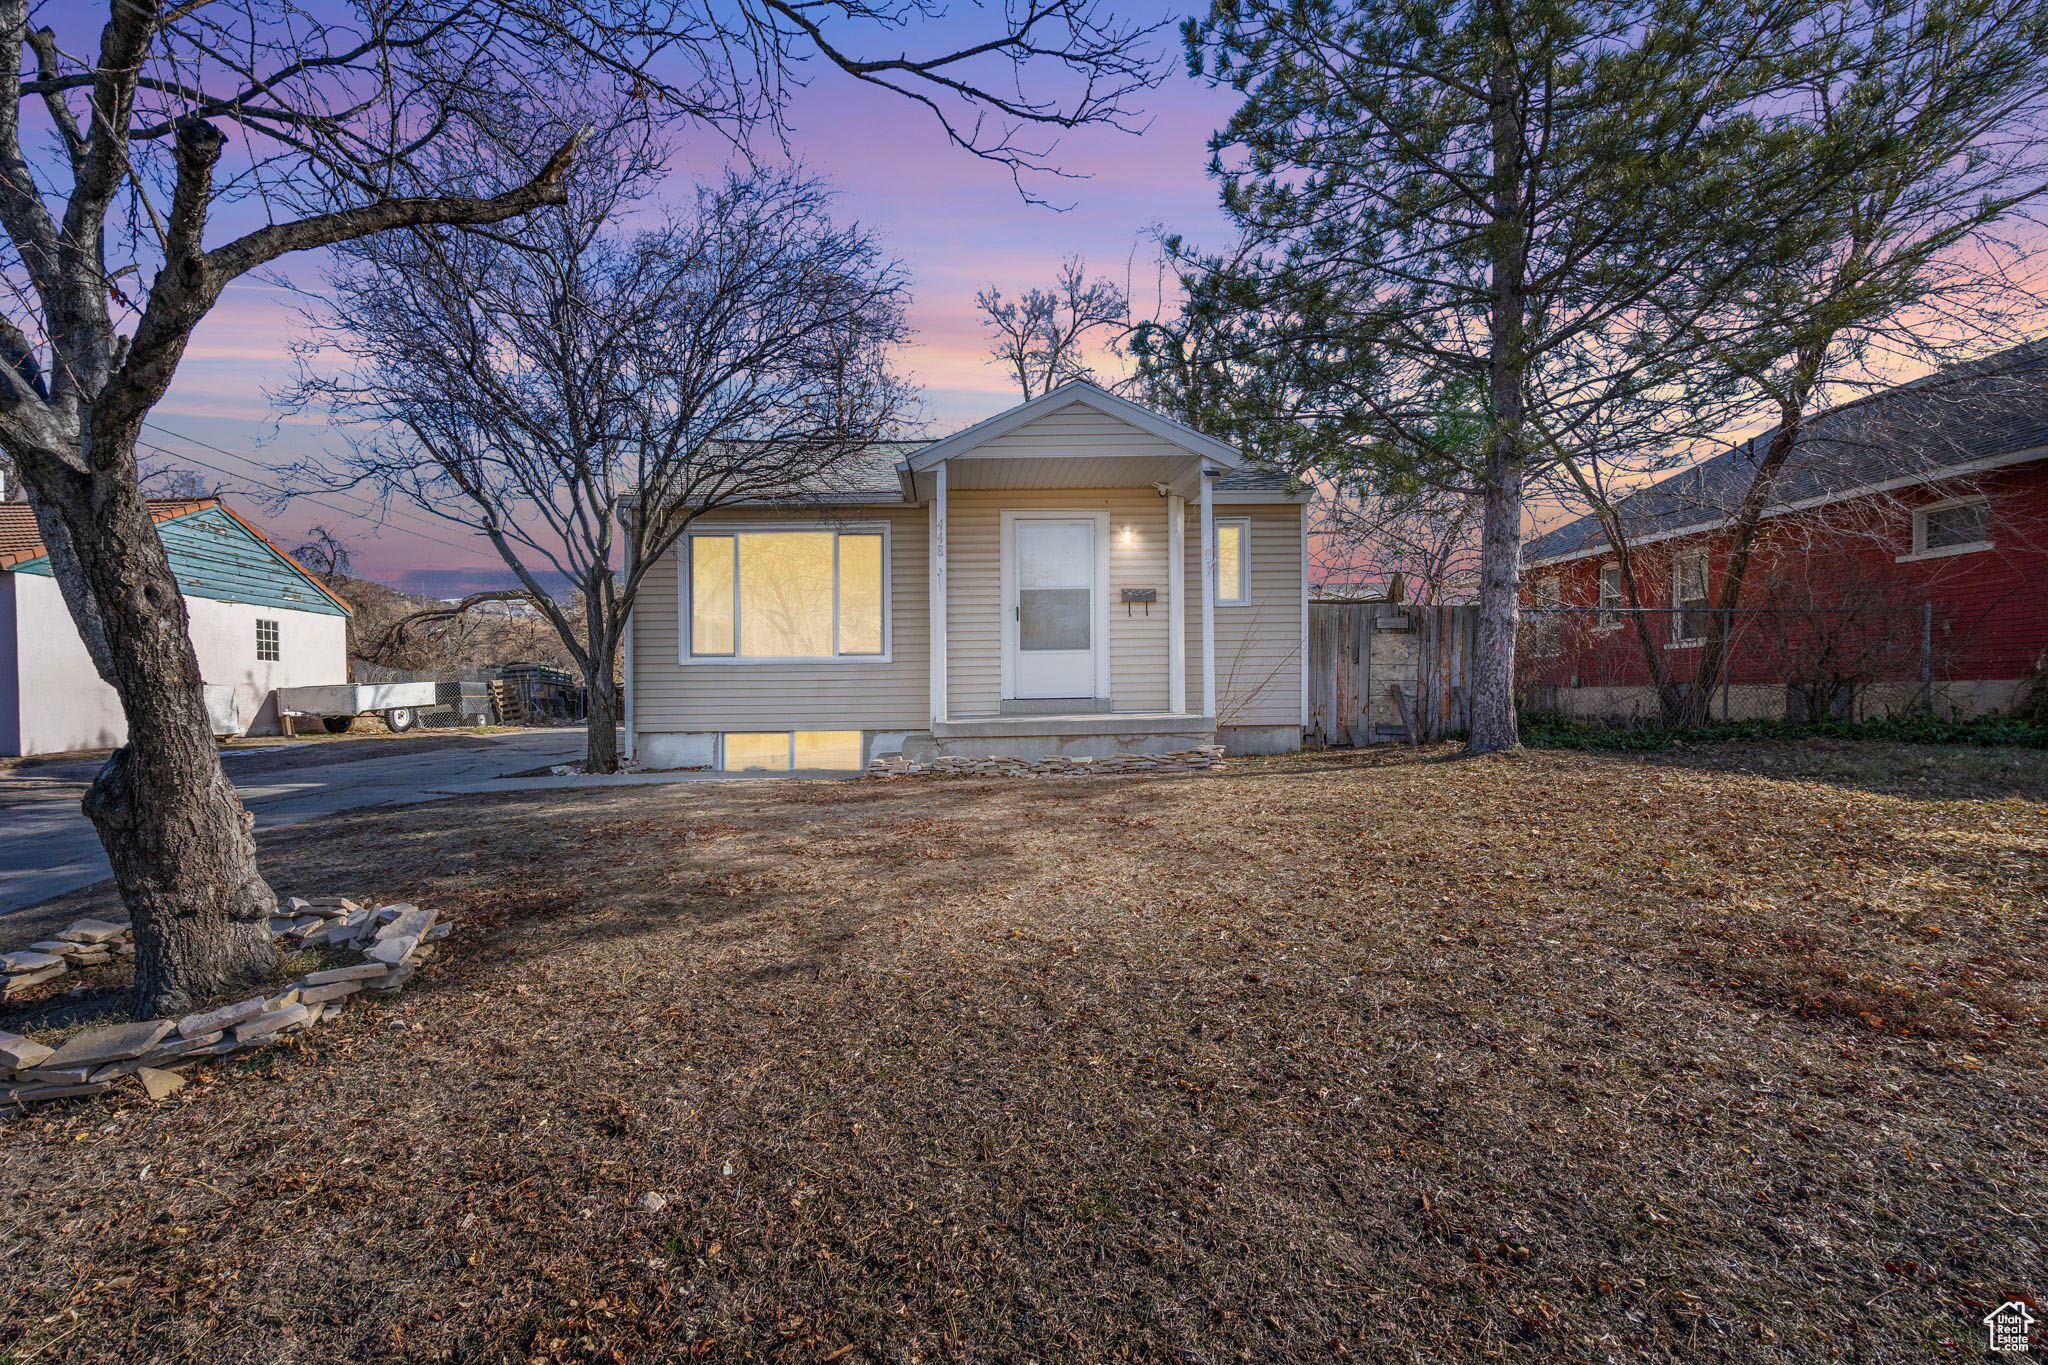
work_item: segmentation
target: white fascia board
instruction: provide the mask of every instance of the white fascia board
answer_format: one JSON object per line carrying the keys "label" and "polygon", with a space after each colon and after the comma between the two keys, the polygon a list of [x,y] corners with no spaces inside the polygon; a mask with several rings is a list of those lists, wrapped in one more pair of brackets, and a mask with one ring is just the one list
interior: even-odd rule
{"label": "white fascia board", "polygon": [[1075,379],[935,442],[909,458],[908,467],[913,473],[927,470],[940,462],[956,457],[1071,403],[1079,402],[1220,465],[1236,469],[1245,459],[1234,447],[1087,382]]}
{"label": "white fascia board", "polygon": [[[1767,520],[1827,505],[1920,485],[1931,484],[2048,457],[2048,445],[1956,464],[1771,507],[1762,514]],[[1634,547],[1701,534],[1727,526],[1732,519],[1723,517],[1630,538],[1630,546]],[[1528,561],[1522,567],[1526,571],[1614,553],[1613,546],[1604,539],[1598,544],[1564,554]]]}

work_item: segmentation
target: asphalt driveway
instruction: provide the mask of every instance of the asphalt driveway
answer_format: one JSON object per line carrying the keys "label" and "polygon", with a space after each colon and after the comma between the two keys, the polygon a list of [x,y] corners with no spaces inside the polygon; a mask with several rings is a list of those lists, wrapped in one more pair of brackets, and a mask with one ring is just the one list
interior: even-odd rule
{"label": "asphalt driveway", "polygon": [[[224,750],[223,763],[262,830],[294,824],[350,809],[410,804],[456,794],[514,773],[582,757],[585,739],[581,728],[518,731],[494,735],[454,734],[390,740],[249,747]],[[78,802],[97,764],[89,760],[27,763],[0,773],[0,916],[109,877],[110,872],[98,840]]]}

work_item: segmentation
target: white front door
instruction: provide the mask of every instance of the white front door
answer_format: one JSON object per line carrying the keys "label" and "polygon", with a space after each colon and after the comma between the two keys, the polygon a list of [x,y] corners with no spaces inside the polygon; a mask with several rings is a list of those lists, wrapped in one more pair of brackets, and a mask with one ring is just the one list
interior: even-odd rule
{"label": "white front door", "polygon": [[1010,696],[1020,699],[1055,698],[1095,698],[1098,694],[1098,651],[1104,648],[1099,567],[1102,529],[1094,517],[1019,516],[1010,523],[1006,643],[1011,661]]}

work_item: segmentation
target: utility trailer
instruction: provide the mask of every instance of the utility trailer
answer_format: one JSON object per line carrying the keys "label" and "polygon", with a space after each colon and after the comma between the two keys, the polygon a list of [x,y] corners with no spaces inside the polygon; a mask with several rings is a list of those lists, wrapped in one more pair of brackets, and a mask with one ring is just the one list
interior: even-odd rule
{"label": "utility trailer", "polygon": [[422,712],[435,707],[437,683],[425,682],[339,684],[280,688],[275,691],[279,713],[289,729],[294,718],[318,719],[327,733],[346,733],[358,716],[380,714],[391,731],[402,732],[418,726]]}

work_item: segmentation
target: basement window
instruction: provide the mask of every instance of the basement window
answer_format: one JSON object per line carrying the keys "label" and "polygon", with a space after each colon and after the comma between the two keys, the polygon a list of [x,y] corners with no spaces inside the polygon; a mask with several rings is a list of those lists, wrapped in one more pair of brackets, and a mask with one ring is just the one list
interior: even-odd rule
{"label": "basement window", "polygon": [[726,771],[858,770],[861,766],[863,732],[855,731],[728,732],[722,735],[722,768]]}
{"label": "basement window", "polygon": [[275,619],[258,618],[255,622],[256,655],[257,661],[274,662],[281,660],[281,645],[280,622]]}

